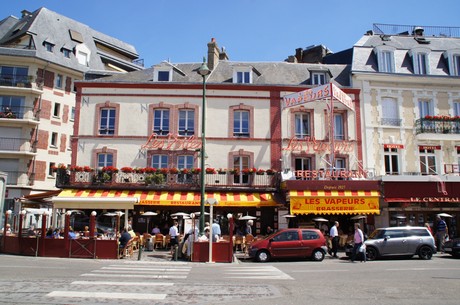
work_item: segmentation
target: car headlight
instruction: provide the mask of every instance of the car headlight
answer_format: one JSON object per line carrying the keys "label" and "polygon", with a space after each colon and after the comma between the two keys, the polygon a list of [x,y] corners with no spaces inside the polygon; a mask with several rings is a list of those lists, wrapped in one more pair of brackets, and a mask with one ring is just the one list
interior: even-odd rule
{"label": "car headlight", "polygon": [[458,242],[454,245],[457,247],[460,247],[460,242]]}

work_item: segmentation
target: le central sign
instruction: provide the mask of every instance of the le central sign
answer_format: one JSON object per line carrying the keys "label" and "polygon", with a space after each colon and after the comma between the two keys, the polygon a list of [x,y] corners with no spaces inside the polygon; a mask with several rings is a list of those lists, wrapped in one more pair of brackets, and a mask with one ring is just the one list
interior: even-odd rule
{"label": "le central sign", "polygon": [[141,146],[141,149],[152,150],[194,150],[201,149],[202,144],[201,140],[195,136],[186,137],[177,135],[169,134],[166,136],[159,136],[153,132],[145,144]]}

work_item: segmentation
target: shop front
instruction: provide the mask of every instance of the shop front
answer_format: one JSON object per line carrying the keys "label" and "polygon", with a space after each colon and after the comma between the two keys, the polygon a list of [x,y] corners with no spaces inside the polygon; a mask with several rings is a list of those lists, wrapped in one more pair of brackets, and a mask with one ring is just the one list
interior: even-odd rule
{"label": "shop front", "polygon": [[460,219],[460,188],[459,182],[440,181],[384,181],[383,188],[383,195],[385,204],[388,205],[388,221],[390,226],[410,225],[415,226],[423,226],[427,223],[434,229],[436,225],[436,216],[441,214],[448,226],[450,237],[454,237],[459,236],[460,232],[457,224]]}
{"label": "shop front", "polygon": [[380,185],[378,181],[325,180],[321,181],[288,180],[286,183],[286,189],[290,205],[290,213],[296,216],[298,225],[314,225],[321,228],[321,224],[316,220],[323,219],[326,224],[332,225],[335,220],[341,222],[341,228],[345,234],[352,234],[352,223],[359,219],[363,219],[366,231],[371,231],[374,227],[374,215],[380,214],[380,207],[379,203],[380,193]]}

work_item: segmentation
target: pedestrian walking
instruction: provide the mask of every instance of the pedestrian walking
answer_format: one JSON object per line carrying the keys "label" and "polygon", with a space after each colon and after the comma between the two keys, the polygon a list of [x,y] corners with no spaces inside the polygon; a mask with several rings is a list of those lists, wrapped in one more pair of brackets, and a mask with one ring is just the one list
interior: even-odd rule
{"label": "pedestrian walking", "polygon": [[337,221],[336,220],[334,224],[331,228],[329,233],[332,244],[332,247],[329,252],[330,255],[335,258],[338,258],[337,254],[339,243],[339,236],[338,232],[339,222]]}
{"label": "pedestrian walking", "polygon": [[366,262],[366,251],[364,243],[364,235],[361,229],[360,230],[360,225],[359,223],[355,223],[354,228],[355,228],[354,237],[354,246],[352,252],[351,258],[351,262],[354,262],[356,258],[357,253],[362,253],[361,260],[361,262]]}

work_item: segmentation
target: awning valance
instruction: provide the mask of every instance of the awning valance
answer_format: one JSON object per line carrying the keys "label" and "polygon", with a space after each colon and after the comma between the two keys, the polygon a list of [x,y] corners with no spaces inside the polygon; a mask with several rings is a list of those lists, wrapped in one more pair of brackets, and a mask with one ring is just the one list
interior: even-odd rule
{"label": "awning valance", "polygon": [[289,192],[290,198],[290,210],[291,214],[379,214],[379,192],[374,190],[372,191],[340,191],[334,190],[328,191],[323,190],[313,191],[307,190],[299,191],[295,190]]}
{"label": "awning valance", "polygon": [[129,192],[112,190],[89,190],[67,189],[69,190],[64,190],[57,196],[52,198],[53,206],[55,208],[78,209],[134,209],[134,204],[139,202],[139,198],[135,196],[129,196]]}
{"label": "awning valance", "polygon": [[[135,204],[144,205],[185,206],[200,206],[200,192],[149,191],[109,190],[77,190],[64,190],[57,196],[52,199],[55,208],[74,208],[82,209],[87,208],[110,209],[133,209]],[[274,199],[272,193],[249,193],[231,192],[227,193],[215,192],[206,192],[206,198],[215,198],[219,202],[218,206],[251,207],[256,207],[277,206],[277,202]]]}

